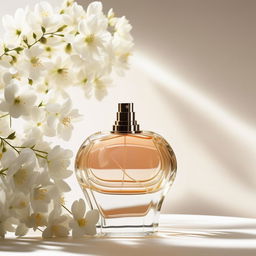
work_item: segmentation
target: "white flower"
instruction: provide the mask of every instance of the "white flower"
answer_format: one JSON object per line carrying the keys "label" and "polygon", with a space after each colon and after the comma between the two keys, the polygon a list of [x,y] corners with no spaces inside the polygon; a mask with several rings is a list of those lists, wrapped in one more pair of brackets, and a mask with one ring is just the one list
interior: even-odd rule
{"label": "white flower", "polygon": [[28,22],[30,26],[34,31],[38,31],[42,29],[40,28],[43,27],[48,30],[55,31],[58,25],[59,20],[58,16],[51,5],[47,2],[45,1],[43,1],[35,5],[34,11],[29,13],[28,18]]}
{"label": "white flower", "polygon": [[58,135],[66,141],[70,139],[73,128],[73,122],[77,121],[80,116],[77,109],[72,109],[72,103],[70,99],[67,99],[65,103],[61,105],[59,104],[48,104],[46,108],[49,113],[49,115],[47,119],[47,123],[50,129],[51,128],[53,129],[51,130],[56,130]]}
{"label": "white flower", "polygon": [[26,84],[27,80],[27,75],[26,77],[25,72],[21,65],[21,68],[19,69],[16,68],[18,67],[11,67],[5,72],[3,76],[3,80],[6,85],[8,85],[13,82],[19,83]]}
{"label": "white flower", "polygon": [[62,13],[63,22],[68,25],[68,27],[67,29],[72,33],[76,33],[77,31],[77,27],[79,22],[86,17],[86,14],[82,6],[77,4],[76,2],[67,8],[63,9],[63,15]]}
{"label": "white flower", "polygon": [[28,228],[24,223],[20,223],[16,228],[15,234],[17,237],[21,237],[26,235],[27,234],[29,229]]}
{"label": "white flower", "polygon": [[96,76],[94,80],[94,92],[95,96],[98,100],[102,100],[107,94],[107,88],[112,84],[112,80],[109,76],[105,75],[101,76]]}
{"label": "white flower", "polygon": [[88,6],[86,12],[87,16],[94,16],[92,15],[99,17],[97,18],[102,18],[104,16],[105,18],[105,16],[102,11],[103,9],[102,3],[98,1],[93,1],[95,2],[91,2]]}
{"label": "white flower", "polygon": [[96,233],[96,225],[99,219],[99,214],[97,210],[92,210],[88,211],[85,216],[85,203],[81,198],[78,202],[78,200],[73,202],[71,210],[73,215],[73,219],[70,223],[70,226],[72,230],[72,236],[75,237],[80,237],[86,234],[87,235],[95,235]]}
{"label": "white flower", "polygon": [[64,237],[68,236],[69,232],[69,227],[68,229],[67,223],[68,217],[65,215],[61,215],[61,210],[59,207],[55,207],[51,213],[50,214],[48,218],[47,228],[44,230],[42,234],[43,238],[58,237]]}
{"label": "white flower", "polygon": [[13,82],[5,88],[4,93],[5,100],[1,102],[0,106],[0,110],[7,112],[9,112],[12,117],[17,118],[23,115],[27,117],[30,113],[30,111],[34,104],[36,100],[36,95],[27,87],[23,85],[23,89],[19,88],[22,87],[15,82]]}
{"label": "white flower", "polygon": [[[26,124],[29,130],[30,129],[38,127],[36,128],[41,128],[45,126],[46,124],[46,113],[45,109],[37,106],[33,106],[31,109],[30,114],[31,115],[27,118],[32,121]],[[26,119],[26,117],[23,118]],[[41,136],[40,137],[41,139]]]}
{"label": "white flower", "polygon": [[116,70],[119,75],[123,75],[125,70],[129,68],[128,63],[129,58],[132,54],[133,44],[131,41],[124,40],[123,38],[119,37],[115,37],[113,40],[113,49],[115,57],[114,62],[115,63],[113,63]]}
{"label": "white flower", "polygon": [[33,80],[35,80],[39,79],[46,67],[45,68],[44,62],[42,58],[42,53],[45,51],[38,46],[34,46],[24,51],[23,60],[22,60],[20,65],[22,65],[22,66],[27,73],[29,78]]}
{"label": "white flower", "polygon": [[0,160],[0,165],[2,169],[8,169],[14,162],[15,160],[16,162],[17,157],[13,149],[9,149],[8,147],[7,151],[2,154],[0,159],[1,161]]}
{"label": "white flower", "polygon": [[35,171],[35,169],[37,165],[37,160],[35,154],[31,149],[26,148],[21,150],[20,154],[10,167],[9,167],[7,172],[7,176],[13,178],[11,179],[12,181],[14,186],[17,190],[25,193],[25,194],[29,192],[31,186],[39,173]]}
{"label": "white flower", "polygon": [[115,28],[115,32],[114,36],[116,37],[117,36],[122,38],[128,41],[133,41],[133,39],[130,33],[132,29],[132,27],[128,20],[124,16],[116,20]]}
{"label": "white flower", "polygon": [[70,164],[70,159],[72,156],[72,151],[63,149],[59,146],[56,146],[49,152],[48,157],[48,163],[49,173],[50,177],[57,180],[64,179],[70,176],[73,172],[69,170],[68,169],[68,168]]}
{"label": "white flower", "polygon": [[35,230],[39,227],[42,227],[47,225],[47,220],[46,215],[39,212],[35,212],[37,213],[34,213],[29,216],[25,219],[25,223],[28,228],[33,228],[33,230]]}
{"label": "white flower", "polygon": [[[43,135],[44,135],[40,129],[37,128],[39,127],[34,127],[28,126],[26,130],[25,128],[25,135],[22,140],[22,144],[21,146],[29,148],[33,148],[35,150],[40,150],[46,153],[51,149],[50,143],[44,140]],[[38,157],[37,160],[40,165],[41,161],[45,164],[46,162],[44,158],[42,158]],[[45,155],[43,152],[42,155]],[[40,167],[42,167],[41,164]]]}
{"label": "white flower", "polygon": [[8,201],[8,207],[11,214],[12,215],[18,218],[24,214],[24,211],[27,211],[27,209],[30,205],[29,198],[28,196],[21,192],[16,192],[11,195],[9,200]]}
{"label": "white flower", "polygon": [[17,223],[17,220],[15,218],[5,215],[3,215],[0,211],[0,237],[5,237],[6,232],[14,232],[15,230],[14,226],[13,225]]}
{"label": "white flower", "polygon": [[58,89],[62,90],[66,87],[72,84],[72,71],[70,65],[70,61],[67,59],[63,58],[59,56],[60,57],[58,57],[50,62],[46,63],[49,74],[49,78],[53,81]]}
{"label": "white flower", "polygon": [[[7,207],[6,207],[5,203],[8,202],[8,198],[6,198],[4,204],[0,199],[0,237],[5,237],[6,232],[13,232],[15,231],[14,224],[17,224],[17,220],[14,218],[15,217],[9,216]],[[1,192],[0,195],[1,197]]]}
{"label": "white flower", "polygon": [[111,40],[111,36],[109,32],[107,30],[108,22],[107,18],[104,17],[100,18],[99,17],[95,15],[91,15],[86,19],[80,21],[78,28],[79,35],[77,35],[73,43],[73,45],[78,54],[80,54],[83,58],[88,59],[98,59],[101,53],[101,50],[104,49],[106,44]]}
{"label": "white flower", "polygon": [[28,28],[27,27],[26,19],[27,11],[29,10],[20,8],[16,10],[14,17],[13,17],[9,15],[4,15],[2,19],[3,25],[4,28],[6,32],[5,36],[7,41],[15,42],[15,43],[19,42],[24,34],[26,34]]}
{"label": "white flower", "polygon": [[109,26],[114,27],[118,19],[119,18],[115,17],[115,14],[112,8],[108,11],[107,15]]}
{"label": "white flower", "polygon": [[35,184],[32,188],[32,190],[30,194],[30,200],[32,208],[35,212],[48,212],[48,207],[50,202],[59,196],[59,192],[57,187],[51,182],[49,177],[48,172],[44,171],[38,175],[37,180],[33,183]]}
{"label": "white flower", "polygon": [[93,86],[94,77],[93,73],[90,73],[86,70],[88,69],[81,69],[79,73],[77,75],[77,84],[81,86],[83,91],[84,91],[86,97],[89,98],[92,96],[92,92]]}

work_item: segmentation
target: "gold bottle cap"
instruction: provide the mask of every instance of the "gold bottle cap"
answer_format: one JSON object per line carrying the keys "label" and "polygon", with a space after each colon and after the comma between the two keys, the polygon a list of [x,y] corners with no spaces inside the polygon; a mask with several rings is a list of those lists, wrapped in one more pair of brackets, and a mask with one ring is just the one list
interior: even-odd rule
{"label": "gold bottle cap", "polygon": [[116,120],[114,125],[113,126],[113,131],[111,132],[118,133],[137,133],[141,132],[139,126],[139,125],[135,119],[134,104],[132,103],[119,103],[118,105],[117,120]]}

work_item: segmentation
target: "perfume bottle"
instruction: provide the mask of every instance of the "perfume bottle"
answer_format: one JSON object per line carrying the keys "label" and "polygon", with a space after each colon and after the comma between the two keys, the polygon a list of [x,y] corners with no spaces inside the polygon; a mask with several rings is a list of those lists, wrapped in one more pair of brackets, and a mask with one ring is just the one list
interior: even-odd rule
{"label": "perfume bottle", "polygon": [[156,133],[148,131],[141,131],[135,119],[135,114],[133,110],[133,103],[118,103],[117,119],[111,132],[98,132],[88,137],[81,146],[77,154],[75,164],[76,175],[79,183],[83,191],[91,209],[98,209],[101,218],[97,227],[99,234],[109,236],[142,236],[149,235],[157,231],[160,211],[165,195],[172,184],[175,177],[177,167],[175,154],[165,139]]}

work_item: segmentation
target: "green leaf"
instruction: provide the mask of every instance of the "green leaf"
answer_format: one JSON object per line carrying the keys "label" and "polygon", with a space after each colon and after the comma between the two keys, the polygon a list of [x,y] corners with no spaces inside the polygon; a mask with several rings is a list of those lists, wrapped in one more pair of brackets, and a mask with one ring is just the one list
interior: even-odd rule
{"label": "green leaf", "polygon": [[11,66],[12,65],[17,62],[17,58],[15,56],[11,55],[12,59],[10,62]]}
{"label": "green leaf", "polygon": [[10,134],[6,139],[11,140],[15,139],[16,138],[16,134],[15,136],[16,132],[14,132]]}
{"label": "green leaf", "polygon": [[36,39],[37,37],[37,36],[34,32],[33,34],[33,38]]}
{"label": "green leaf", "polygon": [[18,48],[13,49],[18,53],[23,50],[25,49],[21,47],[16,47]]}
{"label": "green leaf", "polygon": [[59,28],[58,29],[56,32],[62,32],[67,26],[68,25],[64,25]]}
{"label": "green leaf", "polygon": [[47,39],[44,37],[43,36],[40,40],[40,41],[42,44],[46,44],[47,43]]}
{"label": "green leaf", "polygon": [[65,48],[65,52],[68,54],[70,54],[72,51],[72,45],[69,43],[68,43]]}
{"label": "green leaf", "polygon": [[41,102],[38,106],[38,107],[42,107],[43,106],[43,102]]}
{"label": "green leaf", "polygon": [[29,78],[28,77],[28,81],[29,85],[33,85],[33,80]]}
{"label": "green leaf", "polygon": [[0,175],[1,175],[5,176],[6,174],[6,170],[7,172],[8,168],[4,168],[6,169],[1,169],[0,171]]}
{"label": "green leaf", "polygon": [[44,34],[46,31],[46,30],[42,25],[41,29]]}

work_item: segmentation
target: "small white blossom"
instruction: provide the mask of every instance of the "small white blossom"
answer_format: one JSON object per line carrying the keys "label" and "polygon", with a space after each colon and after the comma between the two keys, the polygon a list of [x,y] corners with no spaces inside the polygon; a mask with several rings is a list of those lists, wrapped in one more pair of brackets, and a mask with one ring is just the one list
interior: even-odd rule
{"label": "small white blossom", "polygon": [[78,202],[78,200],[73,202],[71,210],[73,215],[73,220],[71,220],[70,225],[70,226],[72,230],[72,236],[75,237],[80,237],[86,234],[87,235],[95,235],[96,233],[96,225],[99,219],[99,214],[97,210],[92,210],[88,211],[85,216],[85,203],[81,198]]}
{"label": "small white blossom", "polygon": [[68,25],[68,28],[71,33],[75,33],[78,32],[77,29],[77,27],[80,21],[86,17],[86,13],[82,6],[77,4],[76,2],[73,4],[68,8],[63,9],[63,13],[62,18],[63,18],[63,22]]}
{"label": "small white blossom", "polygon": [[14,17],[10,15],[4,15],[2,19],[3,26],[6,32],[6,40],[10,42],[10,41],[14,41],[16,43],[17,40],[19,42],[22,38],[23,35],[26,34],[28,28],[27,27],[26,19],[27,11],[29,10],[20,8],[16,10]]}
{"label": "small white blossom", "polygon": [[30,205],[29,197],[22,192],[18,192],[20,191],[16,192],[12,195],[11,194],[9,201],[8,199],[8,204],[9,214],[10,212],[12,216],[19,218],[19,217],[24,215],[24,214],[27,210]]}
{"label": "small white blossom", "polygon": [[20,69],[17,69],[17,67],[13,67],[13,66],[7,69],[3,76],[3,80],[6,86],[14,82],[22,84],[26,84],[27,80],[27,78],[25,74],[26,73],[22,67],[21,65]]}
{"label": "small white blossom", "polygon": [[45,238],[56,237],[64,237],[68,236],[69,232],[69,227],[68,229],[67,223],[68,217],[65,215],[61,215],[61,210],[59,207],[55,207],[48,217],[47,227],[43,232],[42,236]]}
{"label": "small white blossom", "polygon": [[3,203],[1,199],[0,201],[0,237],[5,237],[6,232],[13,232],[15,231],[14,224],[17,224],[18,221],[14,217],[9,215],[8,212],[8,208],[6,204],[7,203],[9,198],[7,197],[6,199],[6,193],[4,194],[5,195],[1,194],[1,190],[0,192],[0,199],[3,196],[5,197],[5,201]]}
{"label": "small white blossom", "polygon": [[16,228],[15,234],[17,237],[21,237],[26,235],[27,234],[29,229],[24,223],[20,223]]}
{"label": "small white blossom", "polygon": [[39,227],[43,227],[47,225],[47,219],[45,214],[38,212],[34,213],[33,213],[25,219],[25,223],[28,228],[33,228],[33,230],[35,230]]}
{"label": "small white blossom", "polygon": [[59,56],[58,57],[50,62],[47,63],[49,78],[55,83],[55,87],[61,90],[70,85],[71,85],[72,81],[72,71],[70,66],[70,62],[66,59],[63,58]]}
{"label": "small white blossom", "polygon": [[94,80],[94,92],[95,96],[98,100],[102,100],[107,94],[108,93],[107,88],[112,84],[112,80],[109,76],[105,75],[101,75],[103,76],[96,76]]}
{"label": "small white blossom", "polygon": [[106,44],[109,40],[111,36],[107,29],[108,22],[106,18],[100,18],[94,15],[90,15],[87,19],[80,21],[78,28],[79,35],[75,38],[73,45],[77,52],[85,59],[98,59],[101,53],[102,49],[104,49]]}
{"label": "small white blossom", "polygon": [[10,177],[13,184],[15,188],[19,191],[26,193],[28,193],[31,185],[32,185],[38,174],[38,173],[35,169],[37,165],[37,160],[34,152],[30,149],[26,148],[27,149],[22,149],[18,157],[8,169],[7,176]]}
{"label": "small white blossom", "polygon": [[44,171],[38,175],[31,190],[30,197],[31,206],[34,212],[48,212],[49,205],[51,201],[51,200],[55,200],[59,195],[59,193],[58,189],[54,184],[54,183],[50,181],[50,178],[47,172]]}
{"label": "small white blossom", "polygon": [[15,82],[13,82],[5,88],[4,92],[4,96],[5,98],[0,104],[0,110],[7,112],[9,112],[12,117],[17,118],[23,115],[28,116],[35,102],[37,97],[36,96],[28,87],[24,86],[22,87]]}
{"label": "small white blossom", "polygon": [[73,172],[67,169],[69,167],[70,163],[70,159],[72,156],[72,151],[63,149],[59,146],[56,146],[49,152],[48,157],[48,163],[49,173],[50,177],[57,180],[62,179],[64,179],[70,176]]}
{"label": "small white blossom", "polygon": [[49,113],[47,120],[48,127],[53,129],[51,131],[55,130],[59,136],[65,140],[69,140],[70,139],[73,128],[73,123],[79,120],[80,115],[78,114],[78,110],[76,109],[72,109],[72,103],[70,99],[68,99],[63,105],[57,104],[48,104],[46,108]]}
{"label": "small white blossom", "polygon": [[20,65],[25,69],[27,73],[29,78],[33,80],[37,80],[42,74],[42,73],[46,68],[44,64],[44,62],[42,58],[42,54],[44,51],[44,50],[37,46],[34,46],[29,49],[27,49],[23,52],[25,53],[24,56],[23,60]]}
{"label": "small white blossom", "polygon": [[36,4],[34,10],[31,12],[29,14],[27,19],[30,26],[31,27],[32,27],[34,31],[41,31],[41,27],[44,27],[45,29],[54,31],[57,27],[58,26],[59,18],[58,16],[51,5],[47,2],[45,1],[39,2],[41,3]]}

